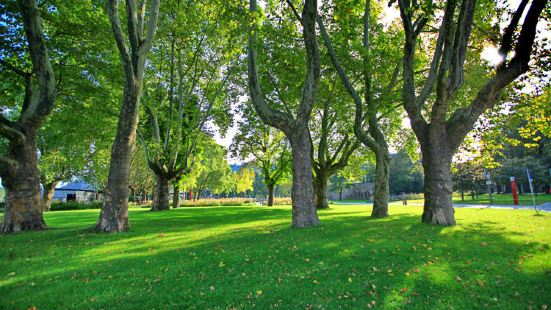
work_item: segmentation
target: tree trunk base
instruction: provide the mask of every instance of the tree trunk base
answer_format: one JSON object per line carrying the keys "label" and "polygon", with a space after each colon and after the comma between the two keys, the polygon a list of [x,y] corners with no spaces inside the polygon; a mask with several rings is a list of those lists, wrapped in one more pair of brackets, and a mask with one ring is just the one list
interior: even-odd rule
{"label": "tree trunk base", "polygon": [[39,188],[38,171],[30,169],[26,170],[21,169],[20,173],[14,177],[3,180],[3,184],[6,191],[5,206],[2,221],[0,224],[0,233],[4,234],[15,233],[23,231],[43,230],[47,228],[43,215],[42,204]]}
{"label": "tree trunk base", "polygon": [[[128,231],[130,227],[128,219],[128,210],[127,206],[115,206],[110,200],[106,200],[103,206],[97,223],[94,229],[96,232],[103,233],[115,233]],[[107,196],[108,199],[111,196]]]}
{"label": "tree trunk base", "polygon": [[456,224],[453,207],[448,208],[434,207],[432,209],[424,211],[422,217],[422,222],[426,224],[439,225],[450,226]]}
{"label": "tree trunk base", "polygon": [[170,180],[162,175],[155,175],[156,181],[154,196],[153,207],[152,205],[151,211],[163,211],[170,210],[169,195],[169,186]]}
{"label": "tree trunk base", "polygon": [[294,205],[293,208],[293,213],[292,228],[302,228],[320,225],[320,221],[317,215],[316,209],[314,207],[310,207],[302,206],[299,211]]}
{"label": "tree trunk base", "polygon": [[168,205],[163,205],[165,206],[161,205],[162,206],[153,205],[151,209],[149,210],[152,211],[165,211],[170,210],[170,206]]}
{"label": "tree trunk base", "polygon": [[371,215],[371,217],[378,218],[382,218],[387,217],[389,216],[388,211],[388,206],[379,206],[375,204],[373,207]]}
{"label": "tree trunk base", "polygon": [[12,220],[8,220],[4,219],[4,223],[0,225],[0,233],[3,234],[17,233],[23,231],[27,231],[44,230],[48,228],[46,224],[41,216],[37,216],[23,221]]}
{"label": "tree trunk base", "polygon": [[119,220],[109,221],[102,219],[100,219],[100,223],[99,223],[95,226],[94,230],[99,233],[112,233],[125,232],[129,230],[129,226],[128,219],[124,220]]}

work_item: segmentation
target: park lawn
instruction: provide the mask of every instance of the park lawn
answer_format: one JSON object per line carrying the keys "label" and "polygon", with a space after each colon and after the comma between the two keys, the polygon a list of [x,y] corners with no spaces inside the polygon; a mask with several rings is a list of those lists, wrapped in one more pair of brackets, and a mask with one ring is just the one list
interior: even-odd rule
{"label": "park lawn", "polygon": [[318,309],[363,308],[462,309],[486,307],[497,309],[528,308],[541,309],[544,304],[551,305],[551,214],[536,215],[529,210],[456,209],[457,225],[449,228],[420,224],[421,208],[391,206],[389,219],[373,219],[369,217],[371,206],[336,206],[319,212],[322,223],[321,227],[297,230],[290,228],[290,207],[233,207],[187,208],[156,213],[141,209],[130,209],[131,232],[118,234],[96,234],[89,230],[98,217],[98,210],[62,211],[46,213],[49,230],[0,237],[0,309],[26,309],[33,306],[42,309],[144,309],[177,308],[187,309],[268,308]]}
{"label": "park lawn", "polygon": [[[461,201],[461,197],[458,195],[454,195],[453,200],[454,203],[465,204],[490,204],[489,194],[480,195],[476,199],[472,200],[470,195],[465,194],[464,201]],[[493,194],[492,196],[493,204],[498,205],[514,205],[513,198],[511,192],[506,194]],[[551,202],[551,194],[540,193],[534,197],[537,205],[545,203]],[[519,205],[533,205],[532,194],[519,194]]]}

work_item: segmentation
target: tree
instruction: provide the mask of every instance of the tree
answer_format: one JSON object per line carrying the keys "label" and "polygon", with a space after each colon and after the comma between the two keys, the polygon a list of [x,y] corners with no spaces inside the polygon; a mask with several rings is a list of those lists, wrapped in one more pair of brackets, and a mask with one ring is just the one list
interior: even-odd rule
{"label": "tree", "polygon": [[189,174],[184,175],[180,183],[181,188],[187,190],[192,190],[194,194],[193,199],[196,200],[202,197],[207,190],[211,193],[218,194],[231,190],[235,185],[235,178],[233,177],[231,168],[228,163],[226,157],[226,150],[215,142],[210,136],[203,134],[198,142],[196,159],[194,167]]}
{"label": "tree", "polygon": [[235,175],[235,191],[237,194],[242,193],[244,194],[248,191],[253,189],[253,185],[255,174],[253,168],[241,167],[238,172],[234,173]]}
{"label": "tree", "polygon": [[[54,107],[56,96],[56,78],[50,60],[41,23],[39,11],[34,0],[24,0],[17,3],[22,18],[27,47],[32,67],[30,71],[9,63],[3,57],[0,63],[3,70],[9,70],[24,80],[24,96],[19,115],[16,120],[10,120],[9,116],[0,113],[0,136],[8,141],[7,154],[0,158],[0,175],[6,194],[6,203],[0,233],[11,233],[26,230],[38,230],[45,229],[46,225],[43,218],[43,211],[39,187],[40,183],[39,178],[37,140],[38,131]],[[16,14],[10,13],[9,19],[16,19]],[[6,3],[1,6],[15,5],[11,3]],[[16,26],[13,31],[17,32]]]}
{"label": "tree", "polygon": [[314,176],[315,206],[319,209],[325,209],[329,207],[327,195],[328,195],[328,183],[330,178],[348,165],[348,161],[360,145],[360,141],[356,139],[353,133],[353,127],[349,122],[351,115],[347,111],[347,105],[342,103],[347,101],[339,95],[339,91],[334,83],[328,83],[328,79],[322,80],[314,116],[311,128],[312,146],[312,160]]}
{"label": "tree", "polygon": [[[387,63],[397,63],[390,51],[393,45],[388,42],[396,42],[394,37],[386,35],[388,39],[384,52],[380,50],[376,53],[371,41],[371,34],[374,28],[371,22],[372,9],[370,0],[366,0],[363,10],[362,40],[361,47],[358,54],[361,55],[362,63],[358,70],[362,73],[353,75],[362,81],[363,102],[356,87],[350,77],[356,68],[352,69],[347,73],[345,69],[341,64],[330,37],[324,25],[322,17],[318,16],[317,20],[323,40],[330,56],[332,62],[342,82],[355,104],[355,110],[354,133],[364,146],[368,147],[375,155],[376,164],[375,169],[376,178],[375,183],[374,203],[372,213],[372,217],[388,217],[389,175],[390,157],[387,139],[384,130],[384,117],[388,120],[389,116],[399,115],[393,111],[396,107],[392,105],[392,91],[398,81],[399,66],[393,67]],[[377,59],[382,65],[378,72],[383,72],[388,81],[386,87],[382,82],[384,78],[374,79],[374,71]],[[378,29],[380,37],[386,36],[382,30]],[[390,66],[392,71],[386,72]],[[338,14],[338,10],[331,10]]]}
{"label": "tree", "polygon": [[[212,120],[227,123],[226,119],[222,120],[212,111],[227,110],[227,97],[234,94],[228,82],[233,73],[234,51],[238,41],[234,40],[235,34],[235,23],[229,23],[232,19],[231,10],[219,10],[220,3],[210,2],[188,2],[182,5],[180,1],[167,1],[167,6],[159,21],[159,27],[164,30],[159,32],[150,60],[151,64],[147,71],[155,78],[146,83],[146,90],[144,98],[144,104],[147,116],[146,121],[140,129],[140,137],[144,139],[143,143],[147,148],[147,161],[156,178],[156,188],[152,210],[159,211],[169,209],[169,184],[176,185],[175,198],[179,195],[177,180],[192,169],[197,138],[205,129],[205,122]],[[229,114],[223,113],[224,118],[229,118]]]}
{"label": "tree", "polygon": [[257,66],[257,26],[259,18],[257,11],[257,0],[250,0],[250,12],[254,19],[250,29],[248,52],[248,83],[251,99],[256,110],[263,122],[284,132],[291,145],[293,160],[292,215],[292,226],[296,228],[320,225],[314,202],[312,170],[310,154],[311,150],[308,126],[310,116],[315,99],[317,86],[320,74],[320,58],[315,29],[315,21],[317,13],[317,0],[305,0],[301,21],[303,32],[303,40],[306,53],[307,64],[306,75],[303,86],[301,100],[295,116],[288,111],[283,111],[268,104],[261,88]]}
{"label": "tree", "polygon": [[455,189],[461,192],[461,200],[464,201],[464,193],[470,191],[474,200],[474,195],[482,189],[484,188],[485,181],[484,171],[479,162],[475,160],[467,160],[469,161],[455,162],[452,165],[452,173],[454,188]]}
{"label": "tree", "polygon": [[267,205],[273,206],[275,187],[286,180],[291,168],[291,155],[289,151],[288,141],[283,133],[275,128],[264,125],[248,104],[244,109],[244,116],[242,120],[238,122],[238,131],[234,138],[231,148],[232,156],[243,160],[250,160],[250,163],[258,167],[263,177],[263,181],[267,189],[268,198]]}
{"label": "tree", "polygon": [[[522,1],[512,17],[501,38],[499,52],[503,59],[491,76],[482,86],[464,84],[467,54],[471,52],[467,49],[473,26],[477,4],[475,0],[466,0],[459,3],[455,0],[446,1],[443,8],[444,12],[436,38],[429,33],[421,37],[439,6],[428,1],[419,6],[417,1],[398,0],[405,37],[403,60],[403,104],[409,116],[413,130],[421,146],[422,157],[425,179],[425,200],[422,222],[430,224],[449,225],[456,224],[452,202],[453,185],[451,170],[452,157],[481,114],[498,103],[500,96],[505,88],[521,75],[528,71],[532,48],[536,35],[536,28],[541,14],[548,0],[536,0],[530,5],[518,36],[515,34],[529,1]],[[420,38],[429,41],[434,51],[426,78],[421,82],[415,78],[416,47]],[[462,102],[470,103],[450,111]],[[508,56],[514,47],[514,56],[509,60]],[[469,93],[475,93],[474,98],[469,98]],[[494,11],[487,8],[487,15]],[[420,89],[415,85],[424,85]]]}
{"label": "tree", "polygon": [[406,152],[401,150],[397,153],[391,155],[390,168],[389,181],[390,193],[393,195],[399,195],[405,193],[418,193],[422,191],[423,187],[423,178],[421,165],[417,162],[413,162]]}
{"label": "tree", "polygon": [[144,67],[147,54],[152,45],[157,27],[157,22],[160,0],[152,0],[148,14],[149,20],[146,28],[146,1],[141,1],[139,8],[136,0],[126,0],[126,4],[129,48],[124,36],[118,10],[119,0],[109,0],[107,7],[107,12],[124,69],[125,81],[123,99],[115,140],[112,147],[109,174],[107,184],[104,193],[104,201],[98,221],[94,229],[99,232],[120,232],[129,230],[128,215],[128,179],[130,172],[131,157],[134,151],[139,111],[139,105],[142,92],[144,73]]}

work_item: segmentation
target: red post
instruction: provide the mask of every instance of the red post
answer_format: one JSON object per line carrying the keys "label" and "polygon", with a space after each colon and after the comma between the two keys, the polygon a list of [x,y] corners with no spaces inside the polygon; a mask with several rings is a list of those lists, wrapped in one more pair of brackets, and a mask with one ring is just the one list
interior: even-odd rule
{"label": "red post", "polygon": [[190,189],[189,194],[188,200],[191,201],[193,200],[193,193]]}
{"label": "red post", "polygon": [[511,185],[511,189],[513,197],[514,205],[518,205],[518,196],[516,184],[515,179],[514,177],[510,177]]}

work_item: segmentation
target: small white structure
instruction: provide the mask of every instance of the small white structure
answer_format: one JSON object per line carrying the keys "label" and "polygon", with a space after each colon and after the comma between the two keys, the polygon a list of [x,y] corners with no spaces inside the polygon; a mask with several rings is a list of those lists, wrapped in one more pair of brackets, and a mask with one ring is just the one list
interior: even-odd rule
{"label": "small white structure", "polygon": [[56,187],[53,198],[54,201],[60,201],[64,202],[71,201],[84,202],[88,202],[100,199],[100,192],[92,185],[82,181],[78,181],[65,184],[59,187]]}

